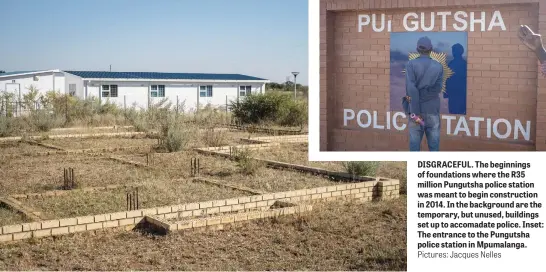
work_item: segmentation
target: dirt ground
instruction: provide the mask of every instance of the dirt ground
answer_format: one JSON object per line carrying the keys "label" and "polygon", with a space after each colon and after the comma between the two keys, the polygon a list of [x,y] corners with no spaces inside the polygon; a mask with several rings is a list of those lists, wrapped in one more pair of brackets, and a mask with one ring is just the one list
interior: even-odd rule
{"label": "dirt ground", "polygon": [[6,244],[0,247],[0,270],[190,270],[209,271],[242,270],[252,271],[275,270],[313,270],[317,271],[366,270],[406,270],[406,201],[404,197],[396,200],[373,203],[356,203],[328,202],[324,204],[316,204],[311,214],[300,216],[290,216],[252,222],[246,225],[221,231],[207,232],[173,233],[167,236],[154,236],[133,232],[125,232],[92,234],[87,233]]}
{"label": "dirt ground", "polygon": [[[132,189],[116,189],[118,190],[86,192],[76,192],[57,197],[28,199],[23,202],[24,204],[42,212],[46,217],[50,219],[118,212],[127,210],[127,193],[135,191]],[[212,186],[206,184],[180,181],[170,181],[170,182],[146,184],[138,188],[139,208],[149,208],[211,200],[224,199],[250,195],[240,191]]]}

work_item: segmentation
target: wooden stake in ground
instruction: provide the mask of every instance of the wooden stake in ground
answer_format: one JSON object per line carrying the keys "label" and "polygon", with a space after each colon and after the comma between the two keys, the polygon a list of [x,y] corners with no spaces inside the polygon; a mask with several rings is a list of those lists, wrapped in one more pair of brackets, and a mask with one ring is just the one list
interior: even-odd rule
{"label": "wooden stake in ground", "polygon": [[74,169],[72,168],[65,168],[64,170],[63,185],[63,189],[65,190],[69,190],[74,189],[76,185],[75,180]]}
{"label": "wooden stake in ground", "polygon": [[149,152],[151,153],[147,153],[146,156],[146,162],[147,166],[154,165],[154,158],[153,153]]}
{"label": "wooden stake in ground", "polygon": [[191,158],[190,168],[190,172],[191,176],[198,176],[199,174],[200,167],[200,163],[199,158]]}
{"label": "wooden stake in ground", "polygon": [[136,187],[134,191],[126,193],[127,205],[127,210],[131,211],[132,210],[138,210],[140,207],[139,202],[139,198],[138,187]]}

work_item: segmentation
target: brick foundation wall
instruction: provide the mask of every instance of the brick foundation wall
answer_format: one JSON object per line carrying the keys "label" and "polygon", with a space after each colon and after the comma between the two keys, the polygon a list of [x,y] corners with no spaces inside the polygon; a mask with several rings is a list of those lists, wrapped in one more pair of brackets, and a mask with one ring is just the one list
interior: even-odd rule
{"label": "brick foundation wall", "polygon": [[[394,32],[407,32],[403,25],[403,16],[408,12],[425,13],[426,25],[430,25],[430,12],[451,11],[452,15],[457,11],[474,12],[479,19],[483,10],[486,14],[485,27],[489,26],[494,11],[500,11],[507,30],[503,31],[496,27],[490,31],[468,31],[467,64],[467,112],[465,116],[472,135],[467,136],[460,132],[458,136],[445,135],[446,120],[442,120],[441,150],[464,151],[476,150],[481,151],[546,150],[546,80],[539,75],[536,57],[519,40],[517,34],[520,25],[525,24],[546,36],[546,2],[535,0],[485,0],[467,1],[441,0],[401,1],[321,0],[320,12],[320,150],[325,151],[408,150],[407,128],[403,131],[359,127],[354,120],[344,127],[343,109],[365,110],[378,112],[377,120],[378,124],[385,124],[390,105],[390,34]],[[469,117],[478,117],[509,120],[513,127],[515,118],[525,124],[527,120],[531,122],[530,139],[498,139],[494,136],[488,139],[485,121],[479,128],[479,136],[474,135],[474,123],[469,121]],[[371,23],[359,32],[358,14],[386,14],[386,20],[392,20],[392,31],[374,32]],[[447,16],[446,29],[442,30],[442,18],[436,15],[434,31],[455,31],[453,16]],[[408,119],[398,118],[399,124],[406,123]],[[453,133],[457,120],[450,122]],[[505,132],[505,128],[501,125],[498,132]]]}
{"label": "brick foundation wall", "polygon": [[308,140],[308,135],[290,135],[288,136],[272,136],[258,137],[254,137],[248,140],[252,140],[266,142],[274,142],[285,143],[296,142],[294,143],[307,142]]}
{"label": "brick foundation wall", "polygon": [[132,228],[143,220],[145,216],[157,216],[158,218],[169,219],[218,214],[224,212],[241,211],[263,207],[269,207],[279,201],[297,203],[339,198],[352,198],[364,201],[394,199],[399,197],[399,180],[387,180],[385,181],[372,181],[337,185],[292,191],[271,193],[261,195],[245,196],[231,199],[215,200],[146,209],[105,214],[60,219],[4,226],[0,228],[0,242],[5,242],[24,239],[63,235],[73,233],[114,228]]}

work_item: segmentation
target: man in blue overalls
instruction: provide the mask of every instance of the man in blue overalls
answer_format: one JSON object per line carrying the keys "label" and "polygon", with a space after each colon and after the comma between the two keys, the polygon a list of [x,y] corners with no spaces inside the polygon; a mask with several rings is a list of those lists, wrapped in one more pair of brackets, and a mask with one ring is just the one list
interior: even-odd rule
{"label": "man in blue overalls", "polygon": [[[406,65],[406,98],[409,103],[408,113],[416,116],[413,118],[409,118],[408,129],[409,127],[409,145],[410,151],[420,151],[420,146],[424,133],[427,139],[427,143],[430,151],[439,151],[440,141],[440,129],[441,125],[440,114],[440,95],[443,83],[443,68],[441,64],[430,57],[433,48],[431,40],[427,37],[423,37],[418,40],[417,47],[417,51],[421,55],[417,58],[409,61]],[[424,123],[415,122],[415,118],[420,118]]]}

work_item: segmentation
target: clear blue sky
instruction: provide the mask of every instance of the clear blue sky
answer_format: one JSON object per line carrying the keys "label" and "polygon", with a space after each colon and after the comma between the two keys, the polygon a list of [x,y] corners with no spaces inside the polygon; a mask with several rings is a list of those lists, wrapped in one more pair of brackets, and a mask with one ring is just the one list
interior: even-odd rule
{"label": "clear blue sky", "polygon": [[51,69],[107,71],[112,64],[112,71],[198,72],[211,73],[238,73],[267,78],[275,82],[284,82],[294,69],[300,72],[298,83],[307,84],[308,70],[308,0],[91,0],[0,0],[0,20],[2,39],[0,43],[0,70],[9,71]]}

